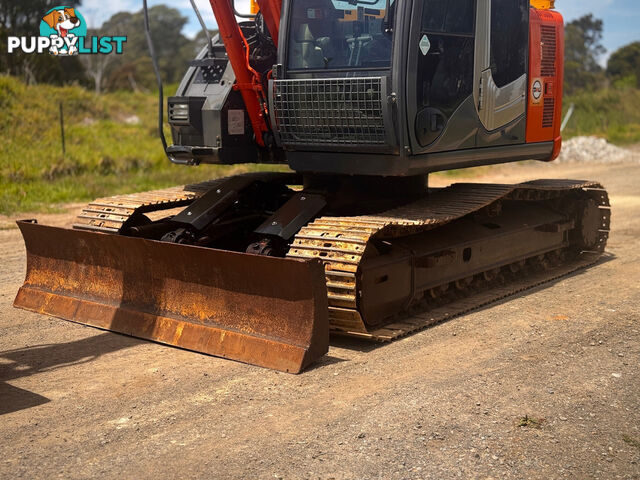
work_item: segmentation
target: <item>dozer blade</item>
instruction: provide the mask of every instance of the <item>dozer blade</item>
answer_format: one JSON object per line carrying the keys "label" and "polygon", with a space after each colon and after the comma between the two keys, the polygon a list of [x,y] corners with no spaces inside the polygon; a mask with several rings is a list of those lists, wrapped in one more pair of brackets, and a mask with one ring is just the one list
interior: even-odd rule
{"label": "dozer blade", "polygon": [[187,349],[287,372],[298,373],[327,352],[329,340],[327,297],[323,265],[318,261],[301,261],[252,255],[122,236],[58,228],[24,221],[18,223],[25,241],[27,256],[26,280],[17,295],[13,306],[92,326]]}

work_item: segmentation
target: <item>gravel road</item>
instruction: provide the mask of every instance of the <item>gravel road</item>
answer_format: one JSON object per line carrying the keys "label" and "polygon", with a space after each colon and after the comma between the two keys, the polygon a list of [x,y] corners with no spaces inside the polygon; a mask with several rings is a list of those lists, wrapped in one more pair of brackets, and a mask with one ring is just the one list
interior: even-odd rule
{"label": "gravel road", "polygon": [[[0,478],[89,478],[340,479],[559,478],[640,479],[640,164],[533,164],[481,169],[474,180],[486,182],[512,182],[538,178],[582,178],[601,181],[610,191],[614,213],[607,257],[595,268],[381,347],[343,340],[333,342],[329,354],[316,367],[297,377],[171,348],[13,309],[11,304],[24,276],[24,250],[17,229],[0,231]],[[68,223],[69,215],[47,216],[46,223]]]}

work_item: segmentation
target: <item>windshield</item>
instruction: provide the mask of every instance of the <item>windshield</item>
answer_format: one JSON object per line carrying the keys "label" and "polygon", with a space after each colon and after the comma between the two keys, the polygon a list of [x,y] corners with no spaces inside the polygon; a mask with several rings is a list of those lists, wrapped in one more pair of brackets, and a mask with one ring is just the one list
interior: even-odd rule
{"label": "windshield", "polygon": [[389,7],[387,15],[387,0],[354,0],[349,2],[337,0],[293,0],[289,36],[288,68],[293,70],[361,68],[389,68],[391,60],[393,15],[395,8],[395,0],[389,0]]}

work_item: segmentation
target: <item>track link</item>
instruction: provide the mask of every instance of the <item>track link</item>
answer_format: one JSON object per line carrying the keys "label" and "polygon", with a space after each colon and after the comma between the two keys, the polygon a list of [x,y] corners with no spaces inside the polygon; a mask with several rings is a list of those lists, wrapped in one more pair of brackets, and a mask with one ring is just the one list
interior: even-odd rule
{"label": "track link", "polygon": [[[605,248],[610,226],[610,207],[606,191],[598,183],[567,180],[538,180],[518,185],[458,184],[437,191],[427,198],[377,215],[353,217],[321,217],[302,229],[295,238],[287,256],[302,259],[319,258],[324,262],[328,294],[330,324],[333,333],[379,341],[390,341],[457,315],[463,314],[509,296],[569,274],[596,262]],[[358,311],[358,269],[364,260],[368,243],[375,238],[388,239],[401,237],[440,227],[484,208],[489,208],[500,200],[542,201],[555,198],[580,189],[598,205],[600,216],[597,244],[594,252],[584,252],[575,259],[548,271],[534,273],[505,285],[495,284],[477,291],[472,288],[466,296],[417,314],[412,311],[399,312],[396,318],[402,318],[380,328],[368,329]]]}
{"label": "track link", "polygon": [[[346,217],[319,217],[299,231],[292,242],[287,257],[301,259],[320,259],[324,264],[329,306],[331,333],[385,342],[393,340],[442,321],[487,305],[523,291],[554,280],[597,262],[605,248],[610,228],[610,208],[607,193],[599,183],[568,180],[537,180],[517,185],[489,184],[456,184],[446,188],[435,190],[430,196],[404,206],[374,215]],[[449,299],[444,305],[423,305],[422,312],[415,308],[400,313],[383,327],[368,329],[358,310],[358,270],[366,258],[367,248],[374,239],[390,240],[438,228],[472,213],[491,207],[501,200],[540,201],[556,198],[576,190],[582,191],[598,205],[600,216],[597,245],[593,252],[584,252],[572,260],[548,270],[531,272],[523,278],[513,278],[508,282],[494,281],[491,285],[472,286],[464,297]],[[87,205],[77,219],[74,228],[112,234],[121,233],[127,221],[132,217],[186,206],[226,179],[217,179],[197,184],[99,199]]]}
{"label": "track link", "polygon": [[159,190],[108,197],[94,200],[86,206],[78,216],[73,226],[74,229],[114,234],[119,233],[129,218],[137,214],[142,214],[186,206],[203,195],[222,180],[213,180],[208,182]]}

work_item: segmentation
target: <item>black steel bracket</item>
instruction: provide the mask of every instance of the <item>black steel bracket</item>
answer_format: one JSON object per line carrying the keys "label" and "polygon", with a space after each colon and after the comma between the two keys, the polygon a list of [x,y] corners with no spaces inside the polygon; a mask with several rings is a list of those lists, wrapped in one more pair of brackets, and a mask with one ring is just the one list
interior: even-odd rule
{"label": "black steel bracket", "polygon": [[236,202],[244,191],[252,185],[259,182],[288,184],[296,182],[295,175],[279,173],[263,173],[233,176],[223,181],[196,200],[172,219],[173,223],[188,227],[198,232],[202,231],[212,224]]}
{"label": "black steel bracket", "polygon": [[254,231],[255,234],[270,237],[276,237],[288,242],[303,227],[326,207],[327,202],[324,196],[316,194],[309,194],[302,192],[296,194],[290,199],[268,219]]}

